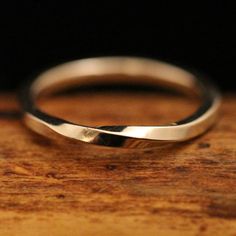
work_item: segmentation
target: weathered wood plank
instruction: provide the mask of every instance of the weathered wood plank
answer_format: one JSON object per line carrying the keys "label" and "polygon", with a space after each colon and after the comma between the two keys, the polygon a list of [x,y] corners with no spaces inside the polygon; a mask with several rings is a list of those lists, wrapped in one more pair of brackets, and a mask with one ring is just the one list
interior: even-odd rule
{"label": "weathered wood plank", "polygon": [[[20,121],[14,96],[9,94],[1,94],[0,100],[0,235],[87,235],[230,235],[236,235],[236,99],[235,95],[225,96],[221,117],[218,124],[209,132],[202,136],[186,143],[155,149],[137,151],[113,149],[104,150],[93,146],[85,145],[67,144],[48,140],[33,133],[25,128]],[[193,110],[192,103],[179,98],[163,95],[156,95],[141,93],[131,96],[125,93],[119,94],[83,94],[69,98],[53,99],[44,106],[45,110],[56,113],[61,116],[83,124],[100,125],[117,123],[122,124],[153,124],[157,122],[170,121],[184,116]],[[151,103],[154,99],[158,99],[158,103]]]}

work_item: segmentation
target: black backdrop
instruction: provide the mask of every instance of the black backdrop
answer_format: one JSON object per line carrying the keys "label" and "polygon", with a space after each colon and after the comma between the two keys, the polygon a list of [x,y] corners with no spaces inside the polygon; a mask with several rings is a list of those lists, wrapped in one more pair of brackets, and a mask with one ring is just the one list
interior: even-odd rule
{"label": "black backdrop", "polygon": [[190,1],[184,4],[179,1],[156,1],[152,4],[147,1],[142,1],[142,5],[137,2],[110,1],[106,3],[99,1],[94,1],[95,3],[83,3],[79,1],[20,1],[8,1],[1,3],[0,14],[1,31],[0,36],[0,50],[1,54],[0,69],[0,89],[15,88],[28,76],[46,67],[68,60],[86,57],[110,55],[124,55],[145,56],[164,60],[199,70],[212,77],[222,89],[231,90],[236,89],[235,75],[234,70],[236,66],[235,47],[235,16],[236,12],[232,4],[228,1]]}

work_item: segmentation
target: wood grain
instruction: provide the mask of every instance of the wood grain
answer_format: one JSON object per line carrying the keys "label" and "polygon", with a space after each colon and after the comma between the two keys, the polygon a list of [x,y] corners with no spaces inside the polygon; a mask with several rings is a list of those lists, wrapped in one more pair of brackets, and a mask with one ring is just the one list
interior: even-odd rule
{"label": "wood grain", "polygon": [[[83,235],[87,236],[94,235],[152,235],[236,235],[236,96],[232,95],[224,96],[224,101],[219,122],[215,127],[203,136],[185,143],[155,149],[141,150],[135,150],[103,149],[89,145],[73,144],[64,144],[59,141],[50,141],[31,132],[22,125],[15,96],[11,94],[0,94],[0,234],[5,236],[20,235],[28,236],[33,235]],[[45,110],[65,118],[85,124],[93,125],[134,123],[150,124],[177,119],[193,111],[195,102],[178,97],[163,94],[157,95],[143,93],[131,94],[123,92],[114,94],[101,93],[76,95],[69,97],[53,98],[48,102],[41,103]]]}

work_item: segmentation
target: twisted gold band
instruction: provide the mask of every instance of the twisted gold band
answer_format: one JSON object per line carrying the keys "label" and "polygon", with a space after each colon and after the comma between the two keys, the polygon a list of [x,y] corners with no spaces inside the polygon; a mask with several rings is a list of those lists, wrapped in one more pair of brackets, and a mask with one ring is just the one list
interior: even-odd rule
{"label": "twisted gold band", "polygon": [[[99,145],[117,147],[146,147],[150,144],[156,144],[162,142],[172,142],[188,140],[205,132],[214,122],[220,106],[220,96],[215,87],[205,80],[198,78],[192,74],[182,69],[166,63],[148,59],[125,57],[104,57],[79,60],[66,63],[55,67],[39,75],[24,91],[23,99],[24,117],[25,124],[33,130],[48,137],[56,135],[62,136],[66,138]],[[178,121],[174,123],[157,126],[114,126],[90,127],[72,123],[44,113],[37,108],[35,101],[43,92],[58,89],[62,89],[76,85],[96,83],[106,83],[109,78],[109,83],[114,82],[109,75],[118,75],[129,76],[129,81],[126,80],[121,82],[137,83],[142,82],[155,86],[158,85],[197,94],[200,98],[202,102],[198,110],[192,115],[183,120]]]}

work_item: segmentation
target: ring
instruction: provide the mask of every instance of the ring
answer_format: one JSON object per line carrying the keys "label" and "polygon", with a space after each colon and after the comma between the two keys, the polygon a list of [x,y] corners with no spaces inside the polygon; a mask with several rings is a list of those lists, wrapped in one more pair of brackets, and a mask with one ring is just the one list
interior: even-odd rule
{"label": "ring", "polygon": [[[203,133],[213,125],[217,117],[221,101],[220,95],[216,88],[205,79],[199,77],[181,68],[162,62],[150,59],[130,57],[102,57],[100,58],[92,58],[73,61],[57,66],[42,73],[26,87],[22,90],[23,118],[24,122],[29,128],[38,133],[47,137],[62,137],[68,140],[74,140],[87,143],[111,147],[144,148],[163,143],[179,142],[191,139]],[[97,84],[105,84],[110,83],[124,82],[127,83],[143,83],[153,86],[162,86],[183,92],[192,95],[196,95],[201,99],[201,104],[195,113],[184,119],[173,123],[155,126],[110,126],[92,127],[76,124],[42,112],[36,105],[36,100],[47,92],[56,91],[75,86]],[[111,75],[119,75],[119,81],[117,81],[117,77]],[[126,78],[122,82],[122,76]]]}

